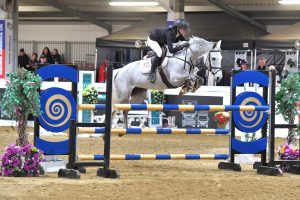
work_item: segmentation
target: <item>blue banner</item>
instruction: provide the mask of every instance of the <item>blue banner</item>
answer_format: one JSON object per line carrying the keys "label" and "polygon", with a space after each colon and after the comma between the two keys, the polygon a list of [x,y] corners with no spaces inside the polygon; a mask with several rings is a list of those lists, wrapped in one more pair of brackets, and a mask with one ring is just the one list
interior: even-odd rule
{"label": "blue banner", "polygon": [[0,20],[0,78],[4,78],[5,76],[5,20]]}

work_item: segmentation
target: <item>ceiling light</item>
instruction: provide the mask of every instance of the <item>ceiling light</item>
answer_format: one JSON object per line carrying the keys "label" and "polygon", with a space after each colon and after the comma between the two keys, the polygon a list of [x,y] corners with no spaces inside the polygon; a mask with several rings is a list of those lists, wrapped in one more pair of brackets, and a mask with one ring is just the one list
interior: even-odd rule
{"label": "ceiling light", "polygon": [[280,0],[279,2],[280,4],[289,5],[300,4],[300,0]]}
{"label": "ceiling light", "polygon": [[159,3],[152,1],[137,2],[137,1],[118,1],[113,2],[109,2],[109,5],[112,6],[158,6],[159,4]]}

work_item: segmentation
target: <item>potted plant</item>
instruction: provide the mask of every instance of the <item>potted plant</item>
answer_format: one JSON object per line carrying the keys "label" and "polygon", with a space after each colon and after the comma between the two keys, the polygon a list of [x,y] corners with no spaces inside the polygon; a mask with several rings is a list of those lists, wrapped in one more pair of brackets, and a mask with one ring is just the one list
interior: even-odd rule
{"label": "potted plant", "polygon": [[[158,90],[151,90],[151,104],[164,104],[166,102],[165,98],[164,91]],[[151,111],[151,126],[162,126],[162,112],[160,111]]]}
{"label": "potted plant", "polygon": [[[98,103],[98,92],[95,87],[90,84],[84,89],[82,93],[83,101],[84,104],[94,104]],[[85,113],[88,115],[88,116],[84,118],[84,121],[87,122],[93,122],[93,117],[94,111],[92,111],[86,110],[82,112]],[[86,119],[87,118],[89,119]]]}
{"label": "potted plant", "polygon": [[90,84],[91,85],[89,85],[84,89],[82,94],[83,98],[83,103],[86,104],[96,104],[98,101],[98,92],[95,87]]}
{"label": "potted plant", "polygon": [[151,103],[154,104],[164,104],[166,102],[164,92],[160,90],[151,90]]}
{"label": "potted plant", "polygon": [[6,149],[4,153],[1,157],[1,161],[0,176],[26,177],[30,177],[39,176],[41,172],[40,162],[44,160],[44,157],[43,152],[38,149],[32,145],[31,144],[27,144],[23,147],[19,146],[14,145],[16,144],[10,144]]}
{"label": "potted plant", "polygon": [[[300,98],[300,78],[298,73],[290,73],[287,78],[283,80],[280,87],[278,93],[277,91],[275,99],[276,101],[276,113],[278,114],[282,114],[284,120],[290,124],[295,124],[295,118],[298,112],[297,113],[297,108],[294,102],[298,102]],[[288,132],[287,140],[287,144],[290,145],[296,145],[296,133],[294,129],[290,128]]]}
{"label": "potted plant", "polygon": [[230,114],[227,112],[219,112],[215,113],[215,114],[213,118],[213,121],[217,122],[217,127],[220,128],[225,128],[227,124],[230,119]]}
{"label": "potted plant", "polygon": [[2,97],[1,104],[0,105],[4,115],[15,118],[17,122],[18,130],[18,134],[19,136],[16,142],[17,145],[24,146],[29,143],[27,133],[26,135],[27,121],[28,115],[31,114],[36,117],[40,115],[40,98],[38,90],[41,86],[41,78],[33,73],[22,68],[18,68],[17,71],[9,74],[9,81],[7,81],[7,87]]}
{"label": "potted plant", "polygon": [[15,118],[17,122],[18,130],[18,138],[16,141],[17,145],[13,144],[9,145],[1,157],[1,162],[0,175],[9,176],[39,176],[41,168],[40,163],[44,158],[42,152],[29,143],[27,134],[26,133],[28,115],[31,114],[36,117],[40,115],[40,98],[38,90],[41,85],[41,78],[33,73],[22,68],[18,68],[17,71],[9,74],[9,81],[7,81],[7,87],[2,97],[1,104],[1,108],[4,115]]}

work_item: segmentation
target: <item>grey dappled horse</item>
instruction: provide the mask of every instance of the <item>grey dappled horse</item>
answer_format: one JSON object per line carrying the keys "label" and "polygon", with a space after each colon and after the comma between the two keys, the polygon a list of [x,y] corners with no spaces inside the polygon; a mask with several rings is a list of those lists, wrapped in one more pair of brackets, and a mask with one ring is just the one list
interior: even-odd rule
{"label": "grey dappled horse", "polygon": [[[195,92],[201,85],[202,78],[196,74],[198,70],[195,66],[196,60],[203,57],[208,71],[212,73],[216,82],[219,82],[222,78],[221,62],[222,58],[221,51],[221,40],[216,43],[207,41],[197,37],[192,37],[188,42],[190,46],[178,52],[174,55],[167,54],[168,60],[167,64],[160,69],[164,72],[166,78],[169,83],[169,87],[165,84],[166,80],[163,81],[161,76],[158,72],[156,81],[154,84],[147,80],[148,74],[142,73],[141,68],[141,61],[137,61],[130,63],[122,68],[113,71],[113,85],[112,104],[120,103],[123,104],[136,104],[143,103],[147,96],[147,89],[155,89],[162,90],[170,88],[170,84],[174,88],[182,87],[182,94],[189,92]],[[127,128],[127,117],[128,111],[124,111],[124,122]],[[115,110],[113,113],[113,120],[115,117]],[[181,41],[178,45],[182,44]]]}

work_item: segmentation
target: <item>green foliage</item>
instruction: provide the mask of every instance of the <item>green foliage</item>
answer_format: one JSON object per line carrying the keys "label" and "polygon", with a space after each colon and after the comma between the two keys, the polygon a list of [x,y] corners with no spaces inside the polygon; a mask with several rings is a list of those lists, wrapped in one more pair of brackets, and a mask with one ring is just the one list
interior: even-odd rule
{"label": "green foliage", "polygon": [[41,78],[33,73],[22,68],[18,68],[17,71],[9,74],[9,79],[10,79],[7,83],[7,87],[1,101],[1,108],[4,114],[10,117],[14,117],[18,121],[22,115],[27,117],[30,113],[34,116],[40,116],[40,99],[38,90],[41,85]]}
{"label": "green foliage", "polygon": [[292,73],[288,75],[288,77],[284,80],[283,80],[279,89],[279,90],[276,95],[276,111],[278,114],[282,114],[283,117],[285,121],[290,122],[291,118],[291,116],[296,116],[297,114],[297,107],[295,106],[295,102],[298,102],[300,98],[300,78],[298,73]]}
{"label": "green foliage", "polygon": [[151,90],[151,103],[154,104],[164,104],[166,102],[164,92],[159,90]]}
{"label": "green foliage", "polygon": [[83,91],[82,95],[83,97],[83,103],[86,104],[97,104],[98,102],[98,92],[95,87],[91,86],[93,85],[88,85]]}

